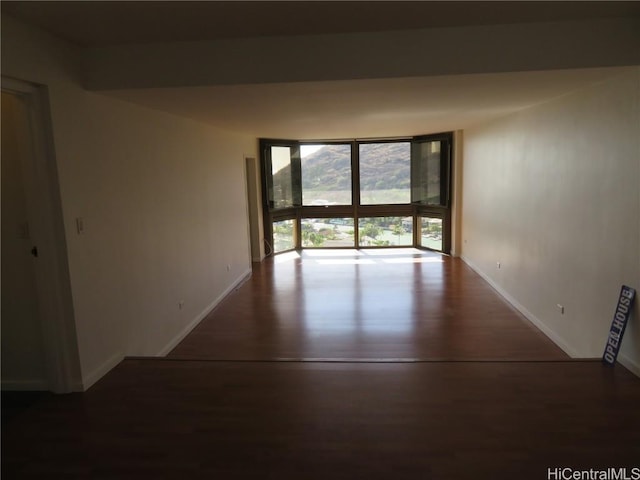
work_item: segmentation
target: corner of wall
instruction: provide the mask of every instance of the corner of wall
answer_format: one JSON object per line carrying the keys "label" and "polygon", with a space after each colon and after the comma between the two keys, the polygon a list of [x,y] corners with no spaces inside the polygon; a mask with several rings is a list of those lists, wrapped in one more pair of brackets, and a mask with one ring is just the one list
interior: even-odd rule
{"label": "corner of wall", "polygon": [[244,283],[252,275],[252,270],[250,266],[246,271],[241,274],[235,281],[207,306],[159,351],[156,356],[163,357],[170,353],[204,318],[234,290]]}
{"label": "corner of wall", "polygon": [[634,374],[640,378],[640,363],[635,362],[624,354],[620,354],[618,358],[618,362]]}
{"label": "corner of wall", "polygon": [[82,376],[82,384],[75,386],[74,391],[86,391],[111,370],[117,366],[125,357],[124,353],[120,352],[117,352],[95,369],[87,374]]}
{"label": "corner of wall", "polygon": [[453,178],[451,179],[453,192],[452,205],[452,214],[451,218],[452,226],[452,236],[451,255],[454,257],[460,257],[462,254],[462,220],[463,198],[463,143],[464,135],[462,130],[458,130],[454,132],[453,143]]}
{"label": "corner of wall", "polygon": [[563,338],[557,334],[519,302],[473,263],[462,254],[461,259],[480,276],[500,295],[528,320],[540,330],[560,348],[568,355],[573,358],[579,358],[580,356],[576,350]]}

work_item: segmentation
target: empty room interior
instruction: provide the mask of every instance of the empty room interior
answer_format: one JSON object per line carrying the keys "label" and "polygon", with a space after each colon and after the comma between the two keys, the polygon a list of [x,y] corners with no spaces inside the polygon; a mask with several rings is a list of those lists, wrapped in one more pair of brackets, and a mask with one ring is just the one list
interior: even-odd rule
{"label": "empty room interior", "polygon": [[[630,292],[640,288],[640,2],[166,1],[2,1],[2,475],[6,478],[436,478],[640,478],[640,320]],[[602,364],[604,350],[614,355],[614,366]],[[586,477],[585,471],[628,476]],[[623,309],[626,324],[612,322]]]}

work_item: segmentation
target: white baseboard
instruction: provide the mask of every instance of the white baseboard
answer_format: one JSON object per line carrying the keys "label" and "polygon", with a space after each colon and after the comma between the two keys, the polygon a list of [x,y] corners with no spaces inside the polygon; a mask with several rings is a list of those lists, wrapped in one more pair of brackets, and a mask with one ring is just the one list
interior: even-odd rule
{"label": "white baseboard", "polygon": [[619,354],[618,358],[618,362],[634,374],[640,378],[640,364],[632,360],[624,354]]}
{"label": "white baseboard", "polygon": [[479,275],[498,293],[509,303],[540,330],[560,348],[572,358],[579,358],[581,357],[576,350],[572,347],[560,336],[529,311],[507,292],[496,283],[465,256],[459,257],[473,270]]}
{"label": "white baseboard", "polygon": [[1,389],[4,391],[46,391],[50,390],[47,380],[43,379],[18,380],[14,379],[2,379],[1,384]]}
{"label": "white baseboard", "polygon": [[167,344],[155,355],[157,356],[165,356],[179,344],[204,318],[228,295],[251,276],[252,270],[250,266],[245,272],[214,300],[199,314],[190,322]]}
{"label": "white baseboard", "polygon": [[97,368],[92,371],[88,374],[82,376],[82,384],[80,387],[80,391],[86,391],[100,379],[106,374],[120,363],[125,357],[125,356],[122,352],[118,352],[104,362]]}
{"label": "white baseboard", "polygon": [[[3,379],[1,382],[1,389],[4,391],[53,391],[48,381],[43,379],[27,380]],[[72,381],[71,390],[73,392],[80,392],[84,391],[83,385],[80,380]]]}

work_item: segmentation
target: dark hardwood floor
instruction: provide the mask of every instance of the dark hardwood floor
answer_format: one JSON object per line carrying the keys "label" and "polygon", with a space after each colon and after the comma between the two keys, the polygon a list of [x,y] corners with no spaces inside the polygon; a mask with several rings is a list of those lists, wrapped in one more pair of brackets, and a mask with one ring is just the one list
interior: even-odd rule
{"label": "dark hardwood floor", "polygon": [[232,294],[165,359],[126,359],[86,393],[47,397],[15,415],[2,431],[2,478],[169,479],[548,479],[548,468],[593,469],[640,466],[640,380],[622,367],[606,368],[597,360],[573,361],[501,299],[484,281],[457,259],[430,255],[401,255],[398,251],[386,255],[312,252],[301,259],[282,257],[259,266],[250,280]]}
{"label": "dark hardwood floor", "polygon": [[385,250],[306,250],[300,256],[294,253],[255,266],[251,279],[235,291],[180,344],[169,354],[170,358],[245,360],[299,359],[408,359],[431,360],[505,359],[514,360],[552,360],[567,359],[566,354],[508,304],[462,260],[412,249],[389,249]]}

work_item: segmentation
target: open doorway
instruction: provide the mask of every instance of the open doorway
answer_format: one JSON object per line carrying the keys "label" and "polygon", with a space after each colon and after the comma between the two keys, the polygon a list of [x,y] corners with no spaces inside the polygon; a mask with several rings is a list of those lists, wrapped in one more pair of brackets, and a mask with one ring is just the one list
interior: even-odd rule
{"label": "open doorway", "polygon": [[45,88],[12,79],[2,78],[2,311],[2,390],[45,390],[61,393],[82,389],[72,304],[65,238],[58,182],[49,127]]}
{"label": "open doorway", "polygon": [[24,98],[14,93],[2,90],[1,105],[2,114],[1,159],[1,251],[2,259],[1,270],[2,366],[2,390],[48,390],[48,386],[42,330],[39,312],[35,265],[36,248],[32,241],[27,209],[27,200],[22,166],[28,163],[30,155],[28,112]]}

